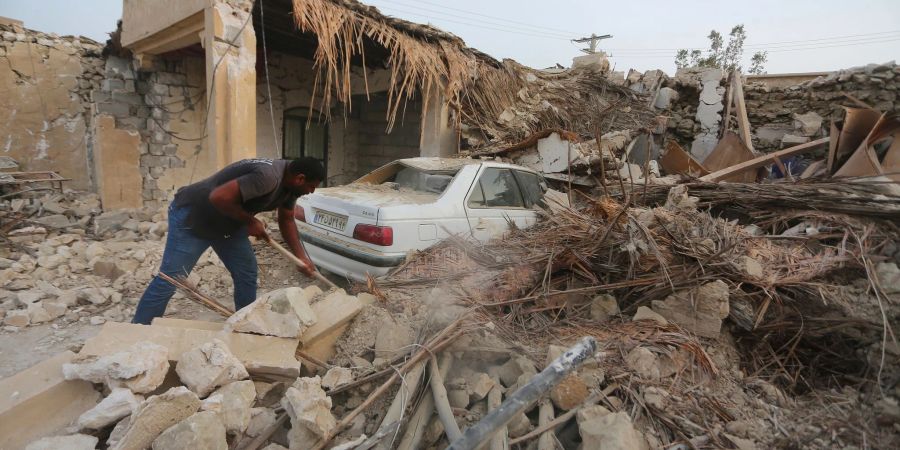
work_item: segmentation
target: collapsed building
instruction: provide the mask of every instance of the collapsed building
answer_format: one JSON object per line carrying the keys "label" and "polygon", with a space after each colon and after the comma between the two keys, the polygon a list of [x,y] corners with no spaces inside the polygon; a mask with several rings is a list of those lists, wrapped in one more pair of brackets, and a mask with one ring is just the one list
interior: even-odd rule
{"label": "collapsed building", "polygon": [[[376,9],[351,0],[175,1],[125,0],[121,24],[107,43],[31,31],[14,21],[0,21],[0,93],[0,142],[5,152],[0,307],[10,362],[0,382],[0,447],[19,448],[474,448],[488,440],[490,448],[645,448],[896,447],[899,418],[896,325],[900,279],[897,219],[900,215],[897,66],[891,62],[827,73],[744,76],[717,69],[616,73],[602,55],[580,56],[567,71],[544,71],[489,57],[443,30],[384,16]],[[263,296],[237,313],[218,300],[228,297],[232,283],[219,259],[207,254],[187,280],[172,280],[181,290],[169,311],[192,320],[164,317],[147,326],[128,324],[140,292],[160,264],[166,204],[177,188],[242,158],[302,156],[321,159],[331,185],[345,184],[396,158],[416,156],[495,158],[535,168],[561,193],[548,195],[540,224],[481,246],[456,236],[414,255],[387,277],[337,290],[304,287],[290,266],[261,247]],[[35,346],[31,331],[51,333]]]}

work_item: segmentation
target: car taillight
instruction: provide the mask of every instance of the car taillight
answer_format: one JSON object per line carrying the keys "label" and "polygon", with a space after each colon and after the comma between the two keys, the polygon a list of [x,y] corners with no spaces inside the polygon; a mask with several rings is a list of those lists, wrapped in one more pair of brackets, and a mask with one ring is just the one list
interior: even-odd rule
{"label": "car taillight", "polygon": [[359,224],[354,227],[353,238],[355,239],[381,246],[391,246],[393,243],[393,231],[391,227],[382,227],[373,225]]}
{"label": "car taillight", "polygon": [[302,206],[298,205],[295,205],[294,210],[294,218],[302,222],[306,222],[305,216],[305,212]]}

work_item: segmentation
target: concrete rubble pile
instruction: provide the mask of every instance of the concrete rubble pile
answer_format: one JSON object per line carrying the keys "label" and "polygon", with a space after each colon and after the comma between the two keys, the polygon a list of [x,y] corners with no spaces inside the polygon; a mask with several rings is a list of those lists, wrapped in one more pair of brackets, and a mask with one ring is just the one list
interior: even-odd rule
{"label": "concrete rubble pile", "polygon": [[[0,202],[0,209],[7,219],[4,238],[9,244],[0,250],[0,321],[8,332],[32,325],[51,323],[59,327],[88,323],[98,325],[108,320],[127,321],[131,319],[138,298],[157,269],[162,255],[162,242],[167,230],[166,213],[152,209],[103,211],[96,195],[69,192],[65,194],[53,194],[14,198]],[[227,290],[232,283],[223,264],[211,253],[201,258],[189,280],[195,283],[204,282],[206,288],[216,292]]]}

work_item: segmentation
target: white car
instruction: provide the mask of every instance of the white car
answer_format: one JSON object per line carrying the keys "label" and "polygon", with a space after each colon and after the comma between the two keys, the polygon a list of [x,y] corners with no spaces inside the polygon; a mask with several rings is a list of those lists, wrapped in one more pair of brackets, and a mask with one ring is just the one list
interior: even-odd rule
{"label": "white car", "polygon": [[484,242],[507,231],[511,222],[524,229],[537,221],[536,205],[540,205],[547,187],[543,177],[533,170],[515,165],[471,159],[423,158],[399,160],[381,167],[349,185],[318,189],[315,193],[299,198],[295,208],[294,215],[309,256],[319,268],[358,281],[364,281],[368,274],[374,277],[382,276],[403,262],[410,251],[425,249],[451,235],[467,235]]}

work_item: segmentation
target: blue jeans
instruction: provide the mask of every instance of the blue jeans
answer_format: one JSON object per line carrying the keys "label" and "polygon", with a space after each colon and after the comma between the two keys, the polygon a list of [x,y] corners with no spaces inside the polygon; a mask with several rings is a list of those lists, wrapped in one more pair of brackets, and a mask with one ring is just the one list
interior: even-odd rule
{"label": "blue jeans", "polygon": [[[159,272],[174,278],[188,276],[201,255],[211,246],[231,274],[234,285],[234,303],[237,310],[253,302],[256,298],[257,282],[257,262],[245,228],[224,239],[204,239],[193,234],[186,223],[189,207],[176,207],[169,205],[168,234]],[[166,306],[176,290],[174,286],[156,276],[145,291],[139,302],[132,322],[138,324],[150,324],[153,318],[162,316],[165,312]]]}

